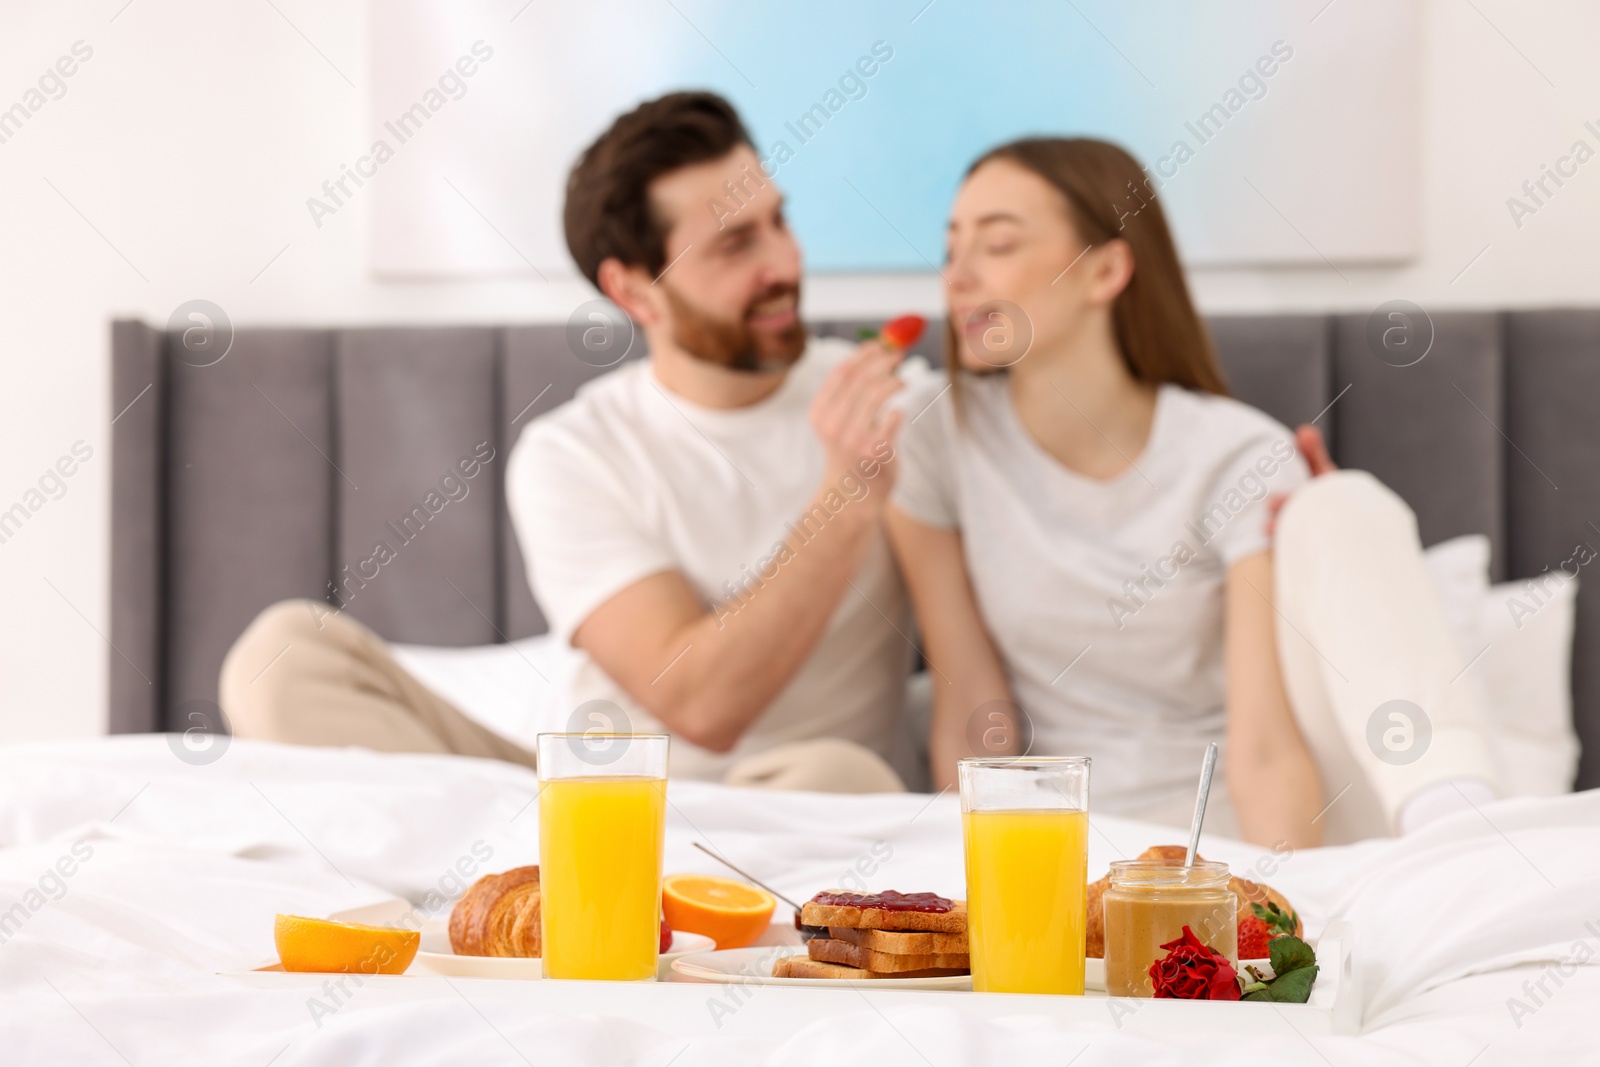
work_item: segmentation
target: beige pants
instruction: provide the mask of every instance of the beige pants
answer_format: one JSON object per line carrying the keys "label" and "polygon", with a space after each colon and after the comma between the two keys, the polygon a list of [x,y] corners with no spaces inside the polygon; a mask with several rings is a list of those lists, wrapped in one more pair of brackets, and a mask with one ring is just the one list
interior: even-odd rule
{"label": "beige pants", "polygon": [[1295,492],[1279,514],[1274,545],[1278,648],[1286,690],[1303,735],[1318,766],[1328,807],[1322,817],[1325,840],[1334,843],[1393,832],[1400,809],[1425,786],[1474,778],[1494,786],[1496,778],[1489,748],[1483,691],[1473,683],[1450,630],[1423,558],[1414,514],[1400,498],[1365,471],[1341,471],[1319,477]]}
{"label": "beige pants", "polygon": [[[500,759],[534,768],[534,754],[473,721],[415,679],[396,661],[385,642],[362,624],[308,600],[281,601],[262,612],[237,640],[224,661],[219,681],[220,703],[237,736],[317,746],[359,746],[386,752],[446,753]],[[822,738],[780,745],[738,761],[725,775],[726,784],[762,788],[846,793],[903,792],[903,782],[882,758],[864,747],[842,739]]]}

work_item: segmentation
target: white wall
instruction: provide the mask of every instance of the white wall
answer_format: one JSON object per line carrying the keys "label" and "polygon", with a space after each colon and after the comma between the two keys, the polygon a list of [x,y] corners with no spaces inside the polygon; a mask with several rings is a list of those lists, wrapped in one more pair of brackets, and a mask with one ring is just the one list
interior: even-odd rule
{"label": "white wall", "polygon": [[[0,551],[0,741],[88,735],[104,729],[109,521],[107,322],[119,314],[160,322],[182,301],[202,296],[221,304],[238,323],[561,321],[588,293],[580,283],[375,284],[367,275],[364,201],[313,229],[304,200],[366,146],[366,16],[358,0],[95,0],[7,0],[0,16],[0,108],[8,107],[80,39],[94,54],[0,151],[0,511],[17,501],[81,438],[95,453]],[[1206,310],[1364,309],[1403,296],[1431,309],[1596,303],[1600,268],[1600,160],[1591,161],[1518,229],[1504,201],[1582,137],[1599,151],[1600,86],[1591,48],[1600,37],[1600,5],[1523,0],[1428,0],[1422,64],[1424,255],[1406,267],[1203,272],[1193,282]],[[808,283],[807,312],[812,316],[938,309],[937,279],[929,276],[819,277]],[[509,65],[533,19],[496,29]],[[524,0],[505,0],[507,22]],[[1340,17],[1337,0],[1318,19]],[[1308,21],[1325,2],[1307,0]]]}

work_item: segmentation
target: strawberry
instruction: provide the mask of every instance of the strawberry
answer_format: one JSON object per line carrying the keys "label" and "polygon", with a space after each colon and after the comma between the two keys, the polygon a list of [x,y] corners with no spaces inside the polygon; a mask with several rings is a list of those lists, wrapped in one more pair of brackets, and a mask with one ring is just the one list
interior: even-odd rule
{"label": "strawberry", "polygon": [[889,321],[879,330],[875,331],[868,327],[863,327],[858,330],[857,337],[862,342],[876,340],[886,347],[904,352],[917,342],[923,334],[926,323],[923,317],[912,314],[900,316]]}
{"label": "strawberry", "polygon": [[880,330],[878,336],[880,341],[888,347],[906,350],[916,343],[925,330],[925,320],[919,315],[904,315],[888,321]]}
{"label": "strawberry", "polygon": [[1270,931],[1265,921],[1258,917],[1252,915],[1240,919],[1238,923],[1238,959],[1243,960],[1265,959],[1269,955],[1268,944],[1271,939]]}
{"label": "strawberry", "polygon": [[660,921],[660,926],[658,952],[665,953],[670,949],[673,939],[673,931],[664,917]]}
{"label": "strawberry", "polygon": [[1275,902],[1264,906],[1252,902],[1250,915],[1240,918],[1238,922],[1238,956],[1239,960],[1268,958],[1270,941],[1278,937],[1294,934],[1299,921],[1292,911],[1285,913]]}

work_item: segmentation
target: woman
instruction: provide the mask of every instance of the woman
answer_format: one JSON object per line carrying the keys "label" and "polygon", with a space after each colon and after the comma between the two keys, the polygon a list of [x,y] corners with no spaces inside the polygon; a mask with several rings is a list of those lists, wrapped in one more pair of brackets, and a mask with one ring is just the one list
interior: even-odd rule
{"label": "woman", "polygon": [[[1331,690],[1310,661],[1324,639],[1363,665],[1373,656],[1340,643],[1363,630],[1326,605],[1341,586],[1324,567],[1296,587],[1297,607],[1336,626],[1299,649],[1288,692],[1280,660],[1269,501],[1307,482],[1309,473],[1286,427],[1230,397],[1187,289],[1164,217],[1137,163],[1118,147],[1094,140],[1029,139],[991,150],[971,167],[952,208],[945,279],[951,335],[951,381],[911,401],[889,531],[915,603],[936,693],[930,748],[936,786],[949,785],[959,755],[1020,752],[1091,755],[1096,810],[1186,826],[1205,744],[1221,740],[1224,755],[1206,826],[1262,843],[1317,844],[1327,800],[1347,784],[1328,775],[1362,777],[1353,806],[1379,807],[1389,820],[1426,781],[1492,778],[1475,708],[1430,709],[1453,757],[1427,771],[1398,769],[1359,751],[1356,710],[1423,658],[1431,666],[1399,693],[1437,702],[1437,675],[1460,665],[1423,573],[1413,525],[1407,539],[1400,501],[1359,471],[1329,476],[1328,504],[1340,522],[1297,521],[1296,529],[1341,524],[1352,493],[1384,521],[1344,533],[1343,541],[1384,559],[1383,575],[1401,588],[1406,648],[1371,679],[1352,667]],[[1301,538],[1311,552],[1338,555],[1312,532]]]}

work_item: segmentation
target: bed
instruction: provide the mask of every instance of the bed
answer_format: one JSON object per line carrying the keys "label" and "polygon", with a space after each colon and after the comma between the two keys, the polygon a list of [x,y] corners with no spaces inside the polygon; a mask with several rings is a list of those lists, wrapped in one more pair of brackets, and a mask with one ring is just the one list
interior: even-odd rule
{"label": "bed", "polygon": [[[304,749],[236,739],[208,764],[176,759],[171,736],[143,735],[0,749],[0,919],[0,1059],[7,1063],[247,1064],[256,1067],[374,1064],[979,1064],[1240,1063],[1325,1064],[1577,1062],[1592,1054],[1592,1010],[1600,995],[1600,792],[1506,802],[1439,822],[1412,837],[1281,856],[1271,880],[1301,911],[1313,936],[1338,919],[1351,924],[1361,1036],[1304,1034],[1269,1005],[1231,1005],[1260,1015],[1258,1034],[1162,1033],[1142,1019],[1063,1019],[1044,998],[764,987],[744,990],[728,1012],[729,987],[694,984],[612,986],[397,976],[329,992],[324,976],[249,976],[249,970],[271,957],[274,913],[326,914],[398,896],[442,912],[462,857],[490,851],[485,867],[500,870],[535,859],[535,777],[520,767],[465,758]],[[882,885],[962,893],[958,803],[951,795],[836,796],[755,792],[677,781],[670,788],[666,870],[714,870],[691,843],[706,842],[792,896],[837,883],[859,857],[876,848]],[[1095,815],[1089,869],[1173,838],[1172,830]],[[1238,842],[1206,838],[1202,852],[1243,870],[1264,854]]]}
{"label": "bed", "polygon": [[[1317,1033],[1264,1004],[1253,1033],[1184,1030],[1141,1019],[1072,1017],[1056,998],[762,987],[730,999],[727,988],[678,982],[620,987],[398,976],[338,990],[313,978],[255,973],[271,957],[274,913],[326,915],[399,898],[438,917],[461,888],[460,861],[488,849],[492,871],[536,861],[536,778],[524,768],[458,757],[305,749],[208,734],[200,754],[174,732],[215,702],[216,666],[231,639],[260,607],[286,596],[319,596],[372,528],[401,511],[458,452],[486,439],[502,454],[519,428],[598,370],[573,359],[561,328],[241,330],[224,361],[201,369],[174,358],[164,333],[132,321],[115,323],[111,737],[0,749],[0,1038],[4,1062],[240,1063],[273,1067],[375,1063],[815,1064],[1102,1063],[1478,1064],[1578,1060],[1592,1053],[1592,1007],[1600,993],[1600,791],[1510,799],[1440,821],[1413,836],[1291,853],[1268,879],[1300,909],[1311,936],[1348,925],[1358,1034]],[[1363,343],[1365,315],[1217,319],[1211,323],[1237,393],[1290,424],[1318,417],[1342,462],[1372,469],[1416,507],[1426,543],[1485,536],[1486,580],[1530,576],[1568,557],[1600,506],[1591,442],[1600,387],[1600,312],[1435,315],[1433,351],[1409,369],[1382,364]],[[666,870],[720,872],[693,844],[703,841],[793,897],[837,884],[863,853],[890,851],[872,886],[963,894],[958,802],[950,794],[850,797],[746,791],[705,783],[672,783]],[[349,607],[427,670],[427,658],[551,654],[521,572],[498,484],[486,484]],[[1600,742],[1595,591],[1577,594],[1572,716],[1588,740]],[[1090,870],[1176,837],[1170,828],[1092,815]],[[1254,846],[1208,836],[1201,851],[1244,870],[1270,858]],[[1578,772],[1580,787],[1600,784],[1600,765],[1591,754]]]}

